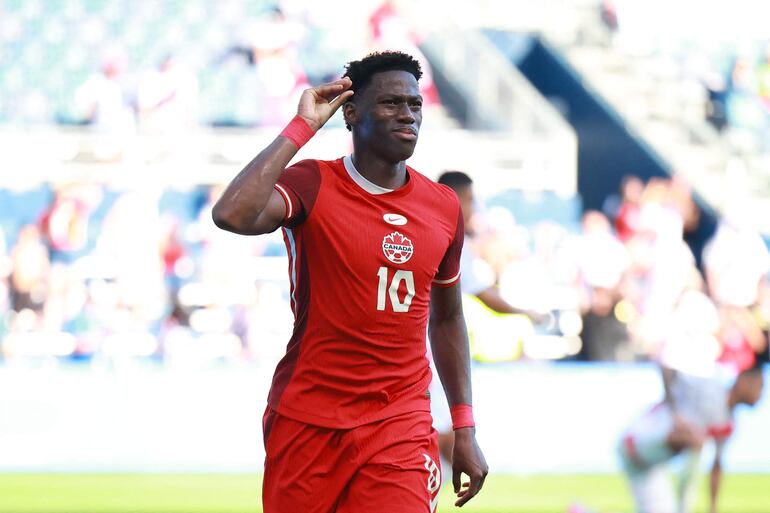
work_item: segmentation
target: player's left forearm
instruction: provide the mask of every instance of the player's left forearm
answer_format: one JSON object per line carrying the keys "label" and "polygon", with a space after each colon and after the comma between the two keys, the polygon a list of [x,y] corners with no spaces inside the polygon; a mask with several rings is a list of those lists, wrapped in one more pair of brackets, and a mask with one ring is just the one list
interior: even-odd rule
{"label": "player's left forearm", "polygon": [[450,406],[458,404],[472,404],[472,392],[470,372],[470,357],[466,327],[463,315],[459,287],[452,287],[444,289],[435,287],[431,294],[431,311],[429,325],[429,336],[435,364]]}

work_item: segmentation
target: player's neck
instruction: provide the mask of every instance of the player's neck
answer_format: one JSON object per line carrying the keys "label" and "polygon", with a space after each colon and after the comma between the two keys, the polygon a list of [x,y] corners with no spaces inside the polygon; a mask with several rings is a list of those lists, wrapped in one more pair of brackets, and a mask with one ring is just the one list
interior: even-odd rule
{"label": "player's neck", "polygon": [[353,163],[357,171],[366,179],[374,184],[384,188],[394,190],[399,188],[406,183],[407,178],[405,161],[401,161],[396,163],[388,162],[379,157],[375,154],[364,149],[357,149],[352,156]]}

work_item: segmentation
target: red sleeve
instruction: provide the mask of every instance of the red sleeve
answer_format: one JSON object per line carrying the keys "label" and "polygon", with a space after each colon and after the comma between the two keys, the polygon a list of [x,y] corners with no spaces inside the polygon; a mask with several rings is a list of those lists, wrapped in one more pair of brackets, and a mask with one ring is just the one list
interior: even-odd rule
{"label": "red sleeve", "polygon": [[321,182],[319,164],[316,160],[303,160],[287,168],[281,175],[274,187],[282,197],[286,205],[286,213],[281,225],[288,227],[295,227],[303,223],[310,214],[318,194]]}
{"label": "red sleeve", "polygon": [[438,271],[433,281],[433,286],[444,287],[449,287],[456,284],[460,277],[460,258],[464,240],[464,222],[461,209],[458,202],[458,217],[454,237],[447,250],[439,266]]}

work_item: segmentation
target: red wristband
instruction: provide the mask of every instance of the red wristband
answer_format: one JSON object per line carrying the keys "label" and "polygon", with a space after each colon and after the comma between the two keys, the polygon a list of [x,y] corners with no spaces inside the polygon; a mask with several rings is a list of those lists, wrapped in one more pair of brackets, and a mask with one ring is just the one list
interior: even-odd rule
{"label": "red wristband", "polygon": [[453,430],[469,427],[475,427],[475,423],[473,417],[472,405],[468,404],[458,404],[450,407],[450,412],[452,420]]}
{"label": "red wristband", "polygon": [[279,135],[287,138],[299,149],[307,143],[313,136],[315,132],[309,125],[305,119],[298,115],[296,115],[283,130]]}

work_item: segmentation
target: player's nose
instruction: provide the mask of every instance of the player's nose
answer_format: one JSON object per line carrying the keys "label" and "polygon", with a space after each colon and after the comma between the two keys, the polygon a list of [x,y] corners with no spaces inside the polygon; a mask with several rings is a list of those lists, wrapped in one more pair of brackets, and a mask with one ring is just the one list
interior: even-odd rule
{"label": "player's nose", "polygon": [[403,102],[397,112],[397,118],[399,122],[404,123],[412,124],[415,120],[415,116],[407,102]]}

